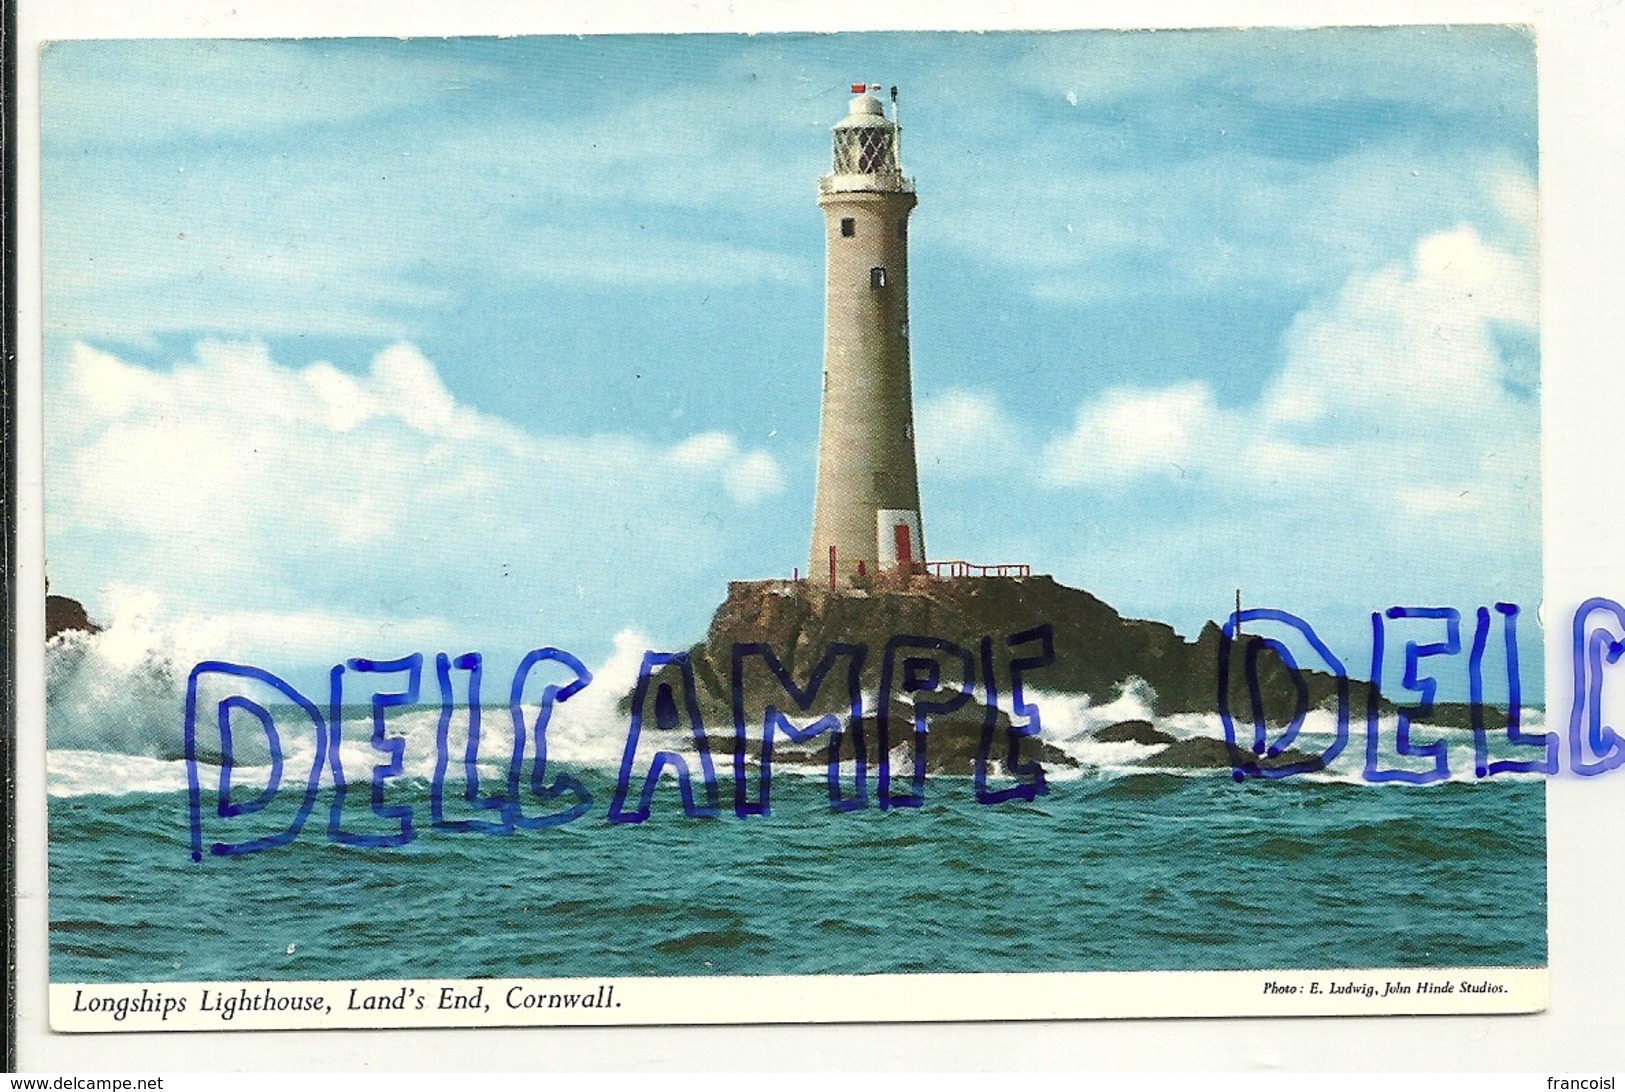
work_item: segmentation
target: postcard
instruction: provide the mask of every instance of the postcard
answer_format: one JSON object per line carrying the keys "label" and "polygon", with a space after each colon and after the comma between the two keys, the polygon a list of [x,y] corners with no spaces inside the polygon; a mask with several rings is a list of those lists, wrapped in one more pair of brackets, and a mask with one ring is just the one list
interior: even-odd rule
{"label": "postcard", "polygon": [[[1560,768],[1618,764],[1595,695],[1583,759],[1547,708],[1546,642],[1625,615],[1543,616],[1539,133],[1535,30],[1522,24],[1251,29],[51,40],[40,55],[50,1028],[64,1032],[1539,1012],[1548,1003],[1547,787]],[[1620,654],[1616,637],[1591,645],[1596,676]]]}

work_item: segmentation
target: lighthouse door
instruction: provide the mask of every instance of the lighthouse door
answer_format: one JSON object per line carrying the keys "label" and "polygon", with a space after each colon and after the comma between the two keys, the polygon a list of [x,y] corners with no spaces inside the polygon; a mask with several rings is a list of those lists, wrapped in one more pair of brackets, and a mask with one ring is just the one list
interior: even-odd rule
{"label": "lighthouse door", "polygon": [[913,555],[910,528],[906,523],[896,523],[893,528],[894,536],[894,541],[899,570],[906,576],[911,572]]}

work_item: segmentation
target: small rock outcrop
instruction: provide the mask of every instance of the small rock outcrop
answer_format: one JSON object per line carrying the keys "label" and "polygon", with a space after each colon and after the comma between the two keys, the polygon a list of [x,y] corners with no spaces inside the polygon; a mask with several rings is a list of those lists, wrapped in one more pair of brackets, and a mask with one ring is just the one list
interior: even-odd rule
{"label": "small rock outcrop", "polygon": [[1231,746],[1225,740],[1202,737],[1195,737],[1176,741],[1137,764],[1148,768],[1165,769],[1224,769],[1256,767],[1266,770],[1294,767],[1304,772],[1322,769],[1323,764],[1318,756],[1290,749],[1274,756],[1255,755],[1250,751]]}
{"label": "small rock outcrop", "polygon": [[101,632],[102,627],[91,621],[84,606],[76,600],[65,596],[47,594],[46,599],[45,621],[47,642],[62,632],[79,631],[93,634]]}
{"label": "small rock outcrop", "polygon": [[1149,722],[1142,720],[1131,720],[1117,723],[1098,730],[1091,737],[1100,742],[1109,743],[1131,742],[1143,745],[1159,745],[1172,743],[1175,739],[1171,734],[1158,730]]}

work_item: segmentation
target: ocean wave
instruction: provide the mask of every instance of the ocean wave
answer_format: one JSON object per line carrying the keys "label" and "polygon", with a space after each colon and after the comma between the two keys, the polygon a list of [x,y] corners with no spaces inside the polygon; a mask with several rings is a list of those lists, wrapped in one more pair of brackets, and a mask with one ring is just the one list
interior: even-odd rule
{"label": "ocean wave", "polygon": [[[175,655],[176,642],[131,611],[101,633],[65,632],[47,643],[47,791],[58,797],[185,791],[184,730],[185,673]],[[1229,776],[1228,768],[1146,768],[1166,744],[1099,739],[1102,728],[1137,721],[1174,740],[1223,739],[1223,726],[1216,713],[1155,714],[1155,692],[1142,679],[1129,678],[1101,701],[1087,695],[1029,689],[1026,699],[1041,708],[1042,738],[1063,751],[1076,766],[1047,769],[1050,781]],[[592,683],[554,708],[546,735],[549,762],[614,772],[621,764],[628,722],[620,700],[634,688],[648,643],[643,635],[628,629],[616,636],[612,654],[594,670]],[[404,741],[403,777],[428,782],[436,776],[440,751],[440,709],[421,706],[390,711],[385,733]],[[479,711],[481,736],[475,757],[476,772],[489,793],[506,781],[515,729],[508,708],[486,706]],[[252,717],[233,721],[233,782],[249,788],[267,783],[270,761],[266,737]],[[316,753],[315,727],[285,703],[278,713],[285,782],[304,782]],[[371,745],[366,711],[351,709],[339,757],[351,783],[367,777],[382,757]],[[1363,785],[1364,720],[1350,725],[1349,744],[1328,768],[1301,777]],[[1470,782],[1475,779],[1472,738],[1468,731],[1417,728],[1418,740],[1444,738],[1450,747],[1451,780]],[[468,707],[458,705],[446,727],[447,778],[461,785],[471,719]],[[1309,713],[1292,747],[1316,755],[1330,744],[1337,726],[1333,713],[1319,708]],[[204,695],[211,716],[199,728],[200,782],[214,785],[223,756],[212,715],[214,695]],[[776,773],[822,777],[823,764],[780,763]],[[732,781],[729,752],[712,745],[716,777]],[[1524,730],[1531,735],[1545,729],[1543,710],[1523,711]],[[1387,754],[1391,754],[1396,722],[1391,714],[1378,723]],[[658,741],[661,748],[686,750],[689,734],[674,731]],[[904,749],[897,751],[894,775],[907,775],[912,756]],[[538,713],[534,703],[524,709],[528,733]],[[1505,742],[1492,743],[1492,754],[1507,758]],[[1244,747],[1251,743],[1249,726],[1238,725]],[[842,763],[843,781],[851,781],[852,764]],[[1003,694],[999,705],[1012,714],[1010,695]],[[274,705],[279,695],[268,691],[261,704]]]}
{"label": "ocean wave", "polygon": [[92,795],[121,795],[135,793],[165,793],[186,792],[188,785],[185,762],[160,760],[143,756],[94,751],[53,749],[47,752],[46,760],[49,795],[57,797],[72,797]]}

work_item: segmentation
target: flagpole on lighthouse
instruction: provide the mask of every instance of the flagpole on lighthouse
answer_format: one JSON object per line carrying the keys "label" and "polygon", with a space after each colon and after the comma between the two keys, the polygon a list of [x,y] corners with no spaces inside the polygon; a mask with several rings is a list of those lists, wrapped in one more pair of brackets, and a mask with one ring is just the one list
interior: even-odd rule
{"label": "flagpole on lighthouse", "polygon": [[896,131],[894,139],[898,165],[898,169],[902,170],[901,143],[901,131],[899,111],[899,87],[893,84],[890,88],[890,98],[892,106],[892,121]]}

